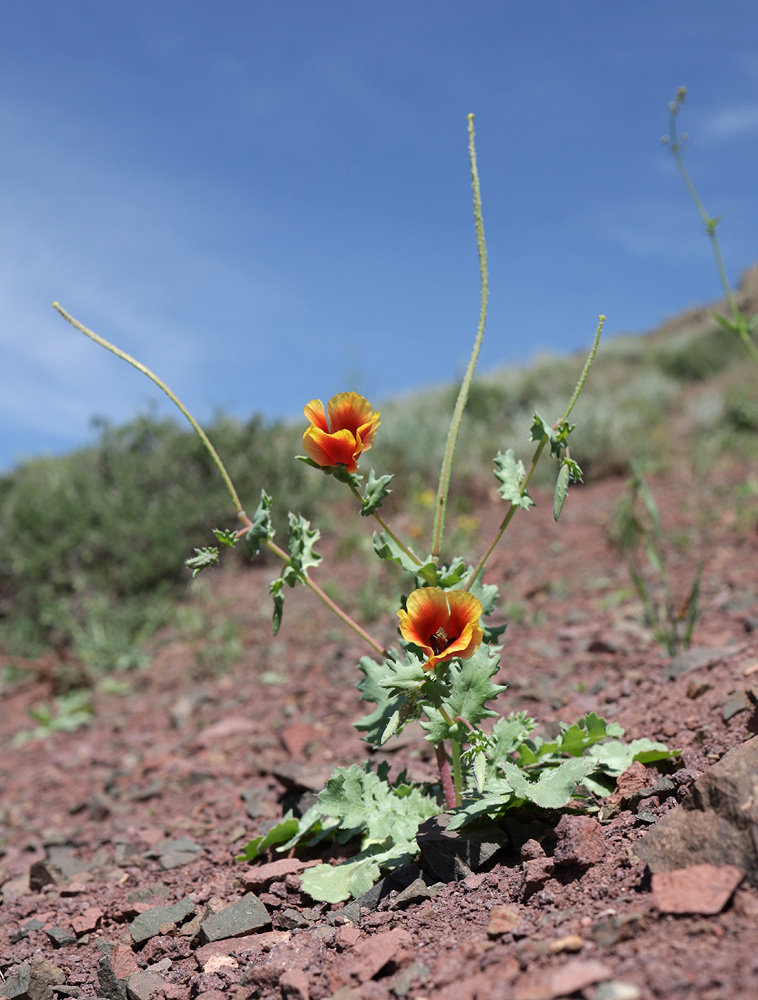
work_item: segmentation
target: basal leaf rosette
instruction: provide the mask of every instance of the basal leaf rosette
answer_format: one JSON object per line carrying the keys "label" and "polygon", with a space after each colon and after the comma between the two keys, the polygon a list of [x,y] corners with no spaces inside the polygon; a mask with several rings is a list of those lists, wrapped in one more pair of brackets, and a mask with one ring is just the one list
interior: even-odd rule
{"label": "basal leaf rosette", "polygon": [[357,472],[357,460],[361,453],[372,447],[380,420],[380,412],[374,412],[370,403],[362,396],[354,392],[344,392],[333,396],[328,402],[326,409],[320,399],[314,399],[305,406],[304,413],[310,424],[303,436],[303,446],[309,458],[324,469],[345,465],[349,473]]}
{"label": "basal leaf rosette", "polygon": [[467,659],[474,655],[483,640],[483,630],[478,621],[483,611],[480,601],[470,593],[460,590],[445,591],[440,588],[430,587],[415,590],[407,598],[406,609],[398,612],[400,620],[400,632],[405,640],[421,648],[427,656],[423,669],[431,671],[440,663],[456,658]]}

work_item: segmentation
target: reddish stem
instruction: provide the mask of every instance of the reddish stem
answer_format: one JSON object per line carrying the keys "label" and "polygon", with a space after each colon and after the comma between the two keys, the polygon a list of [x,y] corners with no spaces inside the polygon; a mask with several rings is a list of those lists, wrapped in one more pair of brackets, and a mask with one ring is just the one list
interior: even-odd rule
{"label": "reddish stem", "polygon": [[442,742],[436,746],[437,763],[439,768],[441,781],[447,809],[454,809],[457,804],[455,791],[446,752]]}

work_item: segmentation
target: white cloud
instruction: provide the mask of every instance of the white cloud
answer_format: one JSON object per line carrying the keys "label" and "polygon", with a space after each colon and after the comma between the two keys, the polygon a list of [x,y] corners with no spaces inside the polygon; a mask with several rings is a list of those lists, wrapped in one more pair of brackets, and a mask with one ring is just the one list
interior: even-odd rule
{"label": "white cloud", "polygon": [[758,137],[758,105],[742,105],[713,113],[705,117],[698,130],[698,140],[712,145],[730,142],[745,137]]}

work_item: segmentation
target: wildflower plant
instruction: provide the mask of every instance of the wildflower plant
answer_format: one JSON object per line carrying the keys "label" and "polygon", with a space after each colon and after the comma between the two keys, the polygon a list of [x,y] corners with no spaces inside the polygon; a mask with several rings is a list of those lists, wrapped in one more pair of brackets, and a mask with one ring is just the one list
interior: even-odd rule
{"label": "wildflower plant", "polygon": [[503,623],[497,624],[498,586],[483,579],[487,562],[514,518],[534,505],[527,488],[539,460],[549,455],[556,467],[553,513],[558,520],[571,483],[581,481],[582,471],[570,455],[569,440],[575,426],[568,421],[595,357],[605,316],[600,318],[592,347],[565,411],[554,421],[535,413],[528,433],[535,450],[527,468],[510,449],[495,456],[493,472],[505,507],[501,523],[474,565],[444,551],[446,511],[457,440],[485,328],[488,296],[488,272],[472,114],[468,125],[474,211],[481,280],[481,303],[477,333],[452,416],[434,500],[434,519],[428,548],[404,541],[385,520],[381,509],[391,489],[392,474],[360,471],[359,463],[380,432],[380,413],[356,392],[341,392],[326,403],[314,398],[304,406],[303,461],[351,493],[359,516],[375,520],[374,555],[401,567],[407,583],[397,600],[398,644],[387,649],[327,594],[313,576],[322,559],[315,549],[321,533],[299,514],[288,513],[289,533],[286,545],[275,540],[271,496],[262,488],[256,510],[248,516],[224,466],[204,432],[164,382],[138,362],[79,323],[55,302],[54,306],[74,327],[145,373],[175,402],[201,437],[225,481],[243,527],[215,529],[216,545],[197,549],[186,565],[196,574],[218,563],[221,550],[243,544],[252,559],[265,547],[282,562],[281,572],[270,584],[275,635],[281,626],[287,589],[303,584],[366,643],[370,651],[358,663],[360,698],[372,708],[355,724],[369,746],[378,748],[417,719],[435,751],[440,780],[432,785],[412,785],[404,772],[391,779],[387,764],[338,767],[313,806],[299,818],[289,812],[269,832],[250,841],[239,859],[251,861],[267,851],[311,847],[324,840],[359,841],[358,854],[340,865],[319,864],[303,873],[303,887],[314,899],[335,902],[363,894],[383,872],[403,864],[418,853],[418,826],[442,812],[450,812],[449,831],[484,819],[497,820],[515,806],[552,811],[570,807],[597,810],[598,797],[610,793],[616,777],[636,760],[647,763],[671,756],[665,745],[645,739],[623,744],[621,727],[589,714],[548,741],[536,734],[537,722],[522,712],[501,716],[492,706],[506,688],[495,680],[501,669]]}

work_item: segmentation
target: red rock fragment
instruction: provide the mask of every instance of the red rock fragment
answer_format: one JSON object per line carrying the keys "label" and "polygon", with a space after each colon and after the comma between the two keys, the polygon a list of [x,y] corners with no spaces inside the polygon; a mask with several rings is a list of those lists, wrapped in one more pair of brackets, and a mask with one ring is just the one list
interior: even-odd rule
{"label": "red rock fragment", "polygon": [[615,800],[622,802],[628,800],[636,793],[649,786],[649,775],[648,770],[640,761],[634,761],[630,767],[617,778],[615,790],[612,797]]}
{"label": "red rock fragment", "polygon": [[561,819],[555,829],[558,840],[554,853],[554,860],[556,865],[579,865],[585,867],[598,862],[606,854],[606,846],[601,825],[593,817],[565,814]]}
{"label": "red rock fragment", "polygon": [[284,972],[280,977],[279,984],[284,1000],[309,1000],[310,995],[308,975],[301,969],[293,969]]}
{"label": "red rock fragment", "polygon": [[542,889],[553,873],[555,862],[553,858],[543,856],[528,860],[523,863],[523,869],[525,877],[524,890],[524,896],[527,897]]}
{"label": "red rock fragment", "polygon": [[519,977],[514,984],[511,1000],[558,1000],[558,998],[567,997],[586,989],[598,982],[612,978],[612,970],[604,963],[594,960],[574,959],[563,965],[553,969],[529,970]]}
{"label": "red rock fragment", "polygon": [[77,936],[81,936],[84,934],[95,930],[99,922],[104,915],[104,911],[98,907],[88,907],[79,915],[73,917],[71,922],[74,931]]}
{"label": "red rock fragment", "polygon": [[341,950],[346,950],[355,946],[363,935],[359,928],[351,925],[344,925],[336,929],[335,936],[335,944]]}
{"label": "red rock fragment", "polygon": [[514,930],[519,924],[521,919],[519,913],[515,910],[507,906],[501,905],[492,907],[490,911],[489,920],[487,928],[487,935],[494,938]]}
{"label": "red rock fragment", "polygon": [[276,860],[265,864],[258,865],[243,873],[241,878],[246,889],[255,892],[262,891],[268,888],[271,883],[292,874],[298,875],[307,868],[320,863],[316,860],[305,862],[293,858]]}
{"label": "red rock fragment", "polygon": [[682,913],[708,915],[720,913],[745,877],[745,870],[731,865],[715,866],[708,863],[670,871],[654,873],[651,879],[653,905],[662,913]]}
{"label": "red rock fragment", "polygon": [[117,941],[110,955],[110,965],[116,979],[127,979],[129,975],[135,974],[141,970],[135,954],[129,946]]}
{"label": "red rock fragment", "polygon": [[400,927],[391,930],[378,933],[362,940],[350,951],[340,956],[333,966],[331,976],[331,990],[335,991],[344,985],[350,985],[356,982],[362,984],[375,977],[384,966],[391,962],[399,965],[405,957],[406,951],[412,947],[413,940],[410,933]]}
{"label": "red rock fragment", "polygon": [[322,732],[312,725],[304,722],[296,722],[280,731],[279,736],[287,752],[293,757],[300,757],[308,745],[322,738]]}

